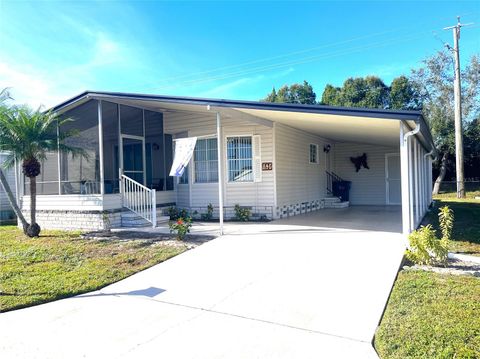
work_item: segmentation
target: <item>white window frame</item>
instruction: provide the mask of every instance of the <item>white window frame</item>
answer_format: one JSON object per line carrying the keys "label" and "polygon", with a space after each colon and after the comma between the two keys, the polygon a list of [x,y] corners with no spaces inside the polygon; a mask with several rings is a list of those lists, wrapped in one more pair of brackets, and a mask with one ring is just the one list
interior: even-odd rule
{"label": "white window frame", "polygon": [[[254,160],[255,154],[252,152],[254,151],[253,146],[253,137],[254,135],[250,133],[251,134],[232,134],[224,136],[225,141],[224,150],[225,155],[224,158],[226,165],[225,167],[226,171],[225,176],[228,184],[246,184],[253,183],[255,182],[254,165]],[[248,137],[251,139],[252,153],[251,162],[252,160],[252,180],[246,181],[230,181],[229,175],[229,171],[228,146],[228,139],[231,138],[236,138],[239,137]]]}
{"label": "white window frame", "polygon": [[[201,182],[197,182],[196,175],[195,155],[195,151],[194,149],[194,154],[192,155],[191,164],[192,169],[191,176],[189,176],[189,183],[190,181],[192,185],[204,185],[217,184],[219,180],[215,181]],[[200,141],[204,140],[217,139],[217,147],[218,145],[218,138],[215,136],[210,136],[208,137],[202,137],[197,139],[197,143]],[[218,170],[218,166],[221,165],[217,163],[217,172]],[[187,166],[186,170],[187,170],[189,166]],[[217,162],[218,162],[218,159],[217,160],[216,158]],[[218,155],[217,153],[217,159]]]}
{"label": "white window frame", "polygon": [[[308,153],[309,163],[312,164],[319,164],[319,146],[318,144],[310,143],[308,147]],[[312,162],[311,157],[311,146],[315,146],[315,160],[316,161]]]}

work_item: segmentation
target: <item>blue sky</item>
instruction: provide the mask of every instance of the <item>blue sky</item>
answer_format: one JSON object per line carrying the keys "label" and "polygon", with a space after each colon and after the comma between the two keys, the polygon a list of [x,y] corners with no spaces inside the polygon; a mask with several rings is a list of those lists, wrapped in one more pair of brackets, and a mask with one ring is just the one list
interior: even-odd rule
{"label": "blue sky", "polygon": [[118,91],[223,98],[257,100],[263,97],[274,87],[309,80],[320,97],[326,83],[341,85],[346,78],[371,74],[379,76],[388,84],[396,76],[409,73],[410,69],[419,65],[422,59],[442,49],[442,42],[452,43],[452,33],[441,29],[456,22],[456,15],[462,15],[462,22],[476,22],[474,26],[462,29],[461,50],[463,62],[474,53],[480,53],[480,1],[431,1],[273,2],[219,2],[107,1],[20,1],[0,0],[0,88],[9,87],[16,101],[36,106],[42,104],[48,107],[86,90]]}

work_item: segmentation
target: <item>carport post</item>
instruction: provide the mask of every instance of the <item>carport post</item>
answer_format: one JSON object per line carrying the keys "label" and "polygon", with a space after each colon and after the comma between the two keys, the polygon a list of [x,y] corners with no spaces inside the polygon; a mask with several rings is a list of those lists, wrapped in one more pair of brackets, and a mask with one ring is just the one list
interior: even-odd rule
{"label": "carport post", "polygon": [[218,180],[219,202],[219,232],[220,236],[223,235],[223,182],[222,159],[222,150],[223,144],[221,133],[221,119],[220,114],[218,111],[216,114],[217,136],[217,157],[218,165],[217,163],[218,173]]}
{"label": "carport post", "polygon": [[400,150],[401,172],[401,193],[402,215],[402,231],[404,234],[408,234],[410,229],[410,216],[409,211],[410,207],[409,188],[409,171],[408,164],[409,160],[408,141],[408,137],[405,137],[404,130],[405,132],[403,123],[400,123]]}
{"label": "carport post", "polygon": [[401,184],[402,206],[402,230],[405,235],[408,235],[413,228],[413,191],[412,187],[413,183],[412,168],[412,155],[411,146],[409,146],[409,137],[414,135],[420,131],[420,124],[416,123],[415,129],[406,133],[404,131],[408,128],[404,123],[400,123],[400,149],[401,171]]}

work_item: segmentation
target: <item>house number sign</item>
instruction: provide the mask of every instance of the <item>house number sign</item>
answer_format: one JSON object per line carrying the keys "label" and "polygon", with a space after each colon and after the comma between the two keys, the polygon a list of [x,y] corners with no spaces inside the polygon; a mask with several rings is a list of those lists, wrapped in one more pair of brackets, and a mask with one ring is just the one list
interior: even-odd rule
{"label": "house number sign", "polygon": [[272,162],[263,162],[262,165],[262,171],[271,171],[273,169],[273,165]]}

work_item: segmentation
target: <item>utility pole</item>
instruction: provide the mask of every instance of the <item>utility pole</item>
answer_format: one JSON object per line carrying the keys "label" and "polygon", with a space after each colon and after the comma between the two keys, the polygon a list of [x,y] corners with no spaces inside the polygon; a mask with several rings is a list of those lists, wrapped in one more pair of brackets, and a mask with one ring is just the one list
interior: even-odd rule
{"label": "utility pole", "polygon": [[461,27],[466,26],[471,24],[461,24],[459,15],[457,18],[457,23],[456,25],[444,28],[444,30],[453,29],[454,47],[452,50],[450,46],[448,46],[453,52],[455,62],[454,77],[454,98],[455,108],[454,112],[455,116],[455,136],[456,158],[456,178],[457,198],[465,198],[464,176],[463,141],[463,134],[461,112],[461,90],[460,67],[459,45],[460,31]]}

